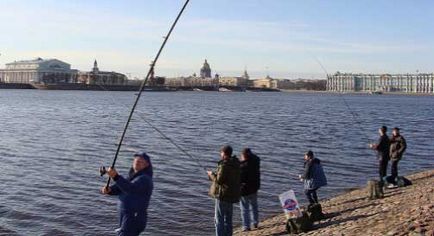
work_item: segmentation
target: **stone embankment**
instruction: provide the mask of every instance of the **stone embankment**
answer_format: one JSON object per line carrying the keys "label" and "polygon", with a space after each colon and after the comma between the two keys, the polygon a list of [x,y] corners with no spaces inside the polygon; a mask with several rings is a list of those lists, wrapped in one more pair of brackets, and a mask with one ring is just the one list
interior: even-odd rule
{"label": "stone embankment", "polygon": [[[385,195],[383,199],[368,200],[368,190],[365,188],[352,191],[322,202],[323,210],[327,214],[327,218],[319,222],[316,222],[312,231],[300,235],[316,235],[320,236],[335,235],[349,236],[360,235],[366,236],[370,235],[375,236],[396,236],[411,235],[434,236],[434,170],[427,171],[407,176],[414,184],[406,187],[385,190]],[[281,214],[261,222],[258,230],[247,232],[241,232],[238,229],[233,235],[248,235],[252,236],[267,235],[287,235],[285,228],[285,216]]]}

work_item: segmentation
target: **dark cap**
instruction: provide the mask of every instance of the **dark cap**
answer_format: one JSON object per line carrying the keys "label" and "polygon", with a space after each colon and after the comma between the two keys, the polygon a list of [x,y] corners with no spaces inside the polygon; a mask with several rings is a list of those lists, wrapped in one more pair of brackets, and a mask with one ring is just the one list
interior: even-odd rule
{"label": "dark cap", "polygon": [[230,145],[226,145],[222,147],[220,151],[224,153],[225,155],[230,157],[232,154],[233,150],[231,146]]}
{"label": "dark cap", "polygon": [[382,126],[381,128],[382,132],[386,133],[387,131],[387,127],[386,126]]}
{"label": "dark cap", "polygon": [[310,158],[313,158],[314,156],[313,152],[310,150],[309,150],[304,154]]}
{"label": "dark cap", "polygon": [[401,130],[397,127],[394,127],[393,130],[399,131]]}
{"label": "dark cap", "polygon": [[150,157],[144,152],[137,152],[139,153],[135,153],[134,156],[135,157],[140,157],[149,162],[150,162]]}
{"label": "dark cap", "polygon": [[244,155],[252,155],[252,152],[250,148],[244,148],[241,153]]}

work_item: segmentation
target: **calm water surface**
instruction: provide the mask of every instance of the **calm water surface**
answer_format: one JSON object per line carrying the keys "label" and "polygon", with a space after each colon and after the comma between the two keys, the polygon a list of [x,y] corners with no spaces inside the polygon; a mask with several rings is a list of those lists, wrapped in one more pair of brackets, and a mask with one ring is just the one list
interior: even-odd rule
{"label": "calm water surface", "polygon": [[[207,196],[209,184],[205,173],[195,161],[184,155],[143,121],[149,121],[200,161],[206,168],[214,168],[218,159],[220,145],[232,144],[237,155],[243,147],[251,147],[262,159],[262,188],[259,194],[261,219],[280,212],[277,195],[291,188],[295,190],[299,198],[303,203],[302,186],[297,177],[302,171],[303,153],[311,148],[323,162],[330,185],[319,191],[320,198],[327,198],[337,194],[349,187],[363,186],[368,178],[377,177],[375,154],[367,148],[368,143],[377,139],[377,130],[380,125],[399,126],[408,143],[408,149],[400,166],[401,173],[406,174],[434,167],[434,96],[388,96],[309,94],[267,93],[227,93],[199,92],[161,93],[144,93],[128,132],[116,166],[120,173],[126,173],[132,161],[131,155],[137,151],[147,151],[153,159],[155,188],[150,205],[148,228],[144,235],[213,235],[213,200]],[[1,163],[0,186],[0,233],[11,235],[114,235],[113,231],[117,226],[117,197],[101,196],[98,189],[105,184],[106,178],[99,176],[98,167],[111,164],[122,129],[136,94],[131,92],[0,90],[0,159]],[[353,118],[343,99],[352,107],[357,119]],[[234,222],[239,225],[239,210],[236,206]]]}

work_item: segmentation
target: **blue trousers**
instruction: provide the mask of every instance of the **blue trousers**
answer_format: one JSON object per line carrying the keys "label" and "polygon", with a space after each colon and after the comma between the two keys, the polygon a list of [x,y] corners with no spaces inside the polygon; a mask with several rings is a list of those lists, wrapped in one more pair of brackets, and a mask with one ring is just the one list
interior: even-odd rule
{"label": "blue trousers", "polygon": [[256,193],[245,196],[241,196],[240,203],[241,214],[243,229],[250,229],[250,224],[258,225],[258,210],[257,197],[257,193]]}
{"label": "blue trousers", "polygon": [[146,213],[126,212],[120,212],[120,229],[118,232],[118,236],[137,236],[142,232],[145,230],[147,221]]}
{"label": "blue trousers", "polygon": [[215,202],[215,220],[216,236],[232,236],[233,225],[232,223],[233,207],[233,203],[223,201],[216,199]]}

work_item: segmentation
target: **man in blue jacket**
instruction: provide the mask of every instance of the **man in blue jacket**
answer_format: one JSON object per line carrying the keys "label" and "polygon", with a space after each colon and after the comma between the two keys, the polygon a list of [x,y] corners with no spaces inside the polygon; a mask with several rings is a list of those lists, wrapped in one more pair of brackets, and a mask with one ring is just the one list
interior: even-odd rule
{"label": "man in blue jacket", "polygon": [[117,171],[113,168],[108,168],[107,173],[115,182],[115,184],[108,187],[103,187],[101,191],[103,194],[114,195],[119,195],[120,204],[119,215],[120,229],[117,234],[120,236],[136,236],[145,230],[147,221],[147,211],[153,188],[153,182],[152,178],[153,172],[150,157],[145,153],[138,153],[134,155],[133,166],[128,178],[125,178],[117,173]]}

